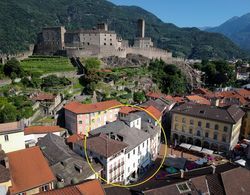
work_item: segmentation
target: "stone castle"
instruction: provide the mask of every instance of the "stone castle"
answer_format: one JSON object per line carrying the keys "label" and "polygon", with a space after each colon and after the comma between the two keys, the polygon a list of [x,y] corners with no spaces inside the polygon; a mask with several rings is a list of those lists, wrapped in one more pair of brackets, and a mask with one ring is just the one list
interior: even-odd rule
{"label": "stone castle", "polygon": [[105,23],[98,24],[97,27],[90,30],[80,29],[81,30],[68,31],[63,27],[53,27],[43,28],[42,32],[38,34],[37,44],[34,49],[34,54],[43,55],[53,55],[57,54],[61,55],[65,55],[69,57],[84,57],[91,56],[100,58],[112,56],[118,56],[116,57],[126,58],[127,54],[136,54],[144,56],[150,58],[162,58],[163,60],[167,60],[172,59],[172,53],[165,50],[159,49],[155,47],[150,37],[145,37],[145,20],[139,18],[138,23],[138,30],[137,37],[134,38],[134,45],[129,45],[128,41],[118,37],[115,31],[110,31],[107,24]]}

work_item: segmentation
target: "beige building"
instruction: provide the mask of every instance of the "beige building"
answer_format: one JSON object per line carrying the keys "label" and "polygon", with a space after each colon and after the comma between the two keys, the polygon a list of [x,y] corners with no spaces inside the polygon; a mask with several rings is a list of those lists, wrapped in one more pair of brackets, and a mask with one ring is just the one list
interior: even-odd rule
{"label": "beige building", "polygon": [[25,148],[24,129],[24,125],[22,121],[18,121],[20,122],[16,122],[6,123],[0,124],[0,144],[2,148],[5,152],[6,153],[15,151],[20,150]]}
{"label": "beige building", "polygon": [[228,151],[234,148],[235,145],[237,144],[240,132],[242,120],[244,113],[239,107],[235,105],[231,106],[226,109],[221,108],[207,105],[196,104],[190,103],[186,103],[177,107],[172,110],[171,136],[173,143],[186,143],[210,149],[222,151]]}

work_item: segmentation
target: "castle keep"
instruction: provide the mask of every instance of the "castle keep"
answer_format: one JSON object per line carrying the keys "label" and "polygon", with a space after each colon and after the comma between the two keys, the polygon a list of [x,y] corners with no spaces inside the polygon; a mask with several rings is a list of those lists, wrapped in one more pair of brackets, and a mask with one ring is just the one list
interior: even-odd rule
{"label": "castle keep", "polygon": [[82,29],[71,31],[66,31],[64,27],[55,27],[43,28],[42,32],[38,34],[37,44],[34,50],[34,54],[44,55],[48,55],[63,54],[69,57],[81,57],[92,56],[101,58],[103,57],[116,56],[124,58],[129,54],[137,54],[142,55],[149,58],[158,58],[167,59],[172,58],[172,53],[159,49],[153,47],[153,43],[150,37],[145,37],[145,20],[139,18],[138,23],[138,30],[137,37],[135,37],[133,46],[129,45],[127,40],[124,40],[120,37],[118,37],[115,31],[109,31],[107,23],[101,23],[97,25],[97,27],[90,30]]}

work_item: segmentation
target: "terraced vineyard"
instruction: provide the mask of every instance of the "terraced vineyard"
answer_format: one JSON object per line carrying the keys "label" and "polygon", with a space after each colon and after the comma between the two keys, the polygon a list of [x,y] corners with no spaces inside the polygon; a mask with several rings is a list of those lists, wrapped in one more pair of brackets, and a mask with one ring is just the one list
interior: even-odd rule
{"label": "terraced vineyard", "polygon": [[68,58],[64,57],[51,57],[37,56],[33,56],[21,61],[21,65],[24,69],[24,70],[28,71],[32,73],[37,73],[44,74],[58,72],[65,72],[74,71],[75,69]]}

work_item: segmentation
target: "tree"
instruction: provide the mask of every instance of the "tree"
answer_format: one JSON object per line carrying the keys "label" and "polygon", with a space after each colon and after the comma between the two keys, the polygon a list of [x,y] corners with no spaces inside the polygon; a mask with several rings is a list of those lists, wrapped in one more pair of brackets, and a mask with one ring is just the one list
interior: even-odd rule
{"label": "tree", "polygon": [[21,66],[19,61],[14,58],[10,59],[12,60],[7,61],[7,62],[4,66],[4,71],[5,75],[11,77],[13,79],[15,79],[17,77],[23,77],[25,73],[22,67]]}
{"label": "tree", "polygon": [[0,98],[0,123],[4,123],[16,121],[17,117],[17,111],[15,107],[16,106],[14,106],[8,102],[6,98]]}
{"label": "tree", "polygon": [[55,75],[50,75],[48,76],[43,78],[42,81],[42,85],[41,83],[42,88],[46,88],[60,86],[66,86],[72,84],[70,83],[72,82],[65,77],[61,77],[63,78],[58,77]]}
{"label": "tree", "polygon": [[138,103],[141,103],[147,100],[146,99],[144,92],[135,92],[133,97],[134,101]]}

